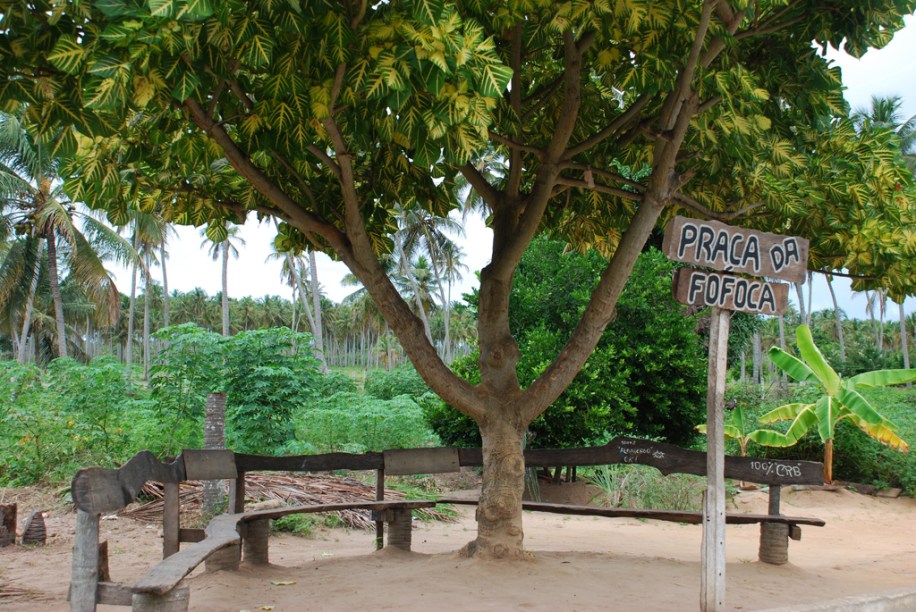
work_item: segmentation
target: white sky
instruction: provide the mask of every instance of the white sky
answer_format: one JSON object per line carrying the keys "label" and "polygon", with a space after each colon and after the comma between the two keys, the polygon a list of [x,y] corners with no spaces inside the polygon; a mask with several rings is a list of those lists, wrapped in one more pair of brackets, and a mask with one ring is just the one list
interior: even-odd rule
{"label": "white sky", "polygon": [[[871,95],[886,96],[897,95],[902,97],[904,118],[916,114],[916,19],[910,15],[904,28],[885,49],[869,51],[860,61],[832,50],[827,55],[842,68],[847,100],[853,108],[869,107]],[[272,251],[273,226],[269,223],[258,224],[253,215],[242,229],[241,236],[246,242],[238,259],[229,261],[229,293],[230,297],[277,295],[290,298],[291,291],[280,279],[281,262],[267,259]],[[170,290],[186,292],[199,286],[212,296],[221,289],[220,266],[206,255],[198,229],[179,226],[177,236],[170,241],[168,268]],[[478,217],[469,217],[466,226],[466,237],[458,241],[465,253],[464,263],[469,267],[461,286],[453,290],[453,298],[459,299],[461,293],[476,285],[475,273],[488,263],[493,236]],[[348,272],[344,265],[319,253],[319,279],[328,298],[337,302],[355,289],[340,285],[340,279]],[[866,319],[864,295],[852,295],[847,280],[837,278],[835,282],[842,307],[851,318]],[[816,275],[813,290],[813,311],[831,308],[830,297],[821,275]],[[130,275],[122,269],[115,274],[121,292],[128,292]],[[906,312],[916,311],[916,299],[910,297],[905,303]],[[893,320],[897,317],[896,305],[889,304],[888,317]]]}

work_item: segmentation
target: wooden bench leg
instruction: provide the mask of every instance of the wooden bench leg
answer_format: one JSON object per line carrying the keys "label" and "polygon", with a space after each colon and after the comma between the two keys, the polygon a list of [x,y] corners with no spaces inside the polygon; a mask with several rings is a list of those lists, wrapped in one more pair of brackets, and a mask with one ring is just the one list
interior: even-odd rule
{"label": "wooden bench leg", "polygon": [[269,520],[264,519],[247,523],[243,539],[243,557],[246,562],[255,565],[269,565]]}
{"label": "wooden bench leg", "polygon": [[205,568],[207,572],[225,570],[238,570],[241,558],[241,548],[239,544],[234,544],[213,553],[205,560]]}
{"label": "wooden bench leg", "polygon": [[187,612],[189,603],[189,597],[190,589],[186,586],[180,586],[175,588],[163,595],[159,595],[148,593],[134,593],[132,597],[132,612]]}
{"label": "wooden bench leg", "polygon": [[92,612],[96,610],[99,571],[99,514],[77,510],[76,527],[73,549],[70,594],[70,608],[72,612]]}
{"label": "wooden bench leg", "polygon": [[759,552],[759,560],[766,563],[778,565],[784,564],[788,562],[788,542],[790,530],[789,525],[784,523],[764,522],[761,525]]}
{"label": "wooden bench leg", "polygon": [[388,525],[388,539],[387,546],[409,551],[411,549],[412,531],[412,511],[409,509],[390,509],[385,511],[385,518]]}

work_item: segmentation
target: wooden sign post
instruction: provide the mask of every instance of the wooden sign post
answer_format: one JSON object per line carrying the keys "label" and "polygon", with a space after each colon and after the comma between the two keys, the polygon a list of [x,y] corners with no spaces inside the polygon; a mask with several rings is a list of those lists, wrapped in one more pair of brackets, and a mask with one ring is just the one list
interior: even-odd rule
{"label": "wooden sign post", "polygon": [[806,279],[808,240],[748,230],[716,222],[677,217],[667,225],[662,248],[669,259],[725,272],[721,273],[684,268],[677,271],[672,288],[674,296],[682,304],[712,306],[708,360],[707,424],[707,485],[703,508],[703,532],[700,607],[703,612],[713,612],[725,609],[725,493],[724,470],[724,401],[728,340],[731,311],[776,315],[784,313],[788,302],[788,285],[755,278],[745,278],[731,273],[743,273],[758,277],[778,278],[801,283]]}

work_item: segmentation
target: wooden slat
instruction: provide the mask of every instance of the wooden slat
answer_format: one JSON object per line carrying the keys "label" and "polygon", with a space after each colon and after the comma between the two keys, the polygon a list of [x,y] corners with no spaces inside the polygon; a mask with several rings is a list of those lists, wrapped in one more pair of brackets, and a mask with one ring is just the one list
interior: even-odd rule
{"label": "wooden slat", "polygon": [[181,528],[179,531],[179,541],[183,543],[196,543],[204,540],[206,536],[205,529],[199,528]]}
{"label": "wooden slat", "polygon": [[182,453],[185,466],[185,476],[187,480],[210,480],[233,479],[237,477],[237,471],[234,451],[222,449],[185,449]]}
{"label": "wooden slat", "polygon": [[[698,512],[667,510],[624,508],[606,508],[581,505],[561,504],[542,502],[526,502],[522,503],[523,510],[573,515],[598,516],[613,518],[629,518],[650,519],[692,524],[700,524],[702,520],[702,513]],[[781,515],[759,514],[730,513],[726,515],[726,524],[752,524],[766,522],[819,526],[825,526],[825,520],[811,517],[794,517]],[[479,502],[473,499],[441,498],[436,501],[441,504],[475,505]]]}
{"label": "wooden slat", "polygon": [[459,455],[458,449],[453,447],[398,449],[388,450],[383,452],[385,473],[389,475],[406,475],[456,472],[460,470]]}
{"label": "wooden slat", "polygon": [[346,470],[373,470],[382,468],[384,464],[382,453],[372,452],[364,454],[334,453],[319,455],[312,455],[277,457],[239,454],[235,455],[236,466],[239,472],[256,471],[323,471]]}
{"label": "wooden slat", "polygon": [[122,606],[132,606],[132,591],[130,587],[126,585],[107,582],[99,582],[97,590],[97,602],[100,604]]}
{"label": "wooden slat", "polygon": [[365,510],[382,511],[392,509],[411,509],[430,508],[436,505],[437,501],[415,500],[413,501],[382,501],[348,502],[314,505],[305,505],[248,512],[241,515],[234,515],[240,517],[240,522],[247,522],[268,519],[275,519],[292,514],[328,512],[347,510]]}
{"label": "wooden slat", "polygon": [[[604,446],[567,449],[525,449],[526,467],[551,468],[564,465],[581,466],[619,464],[636,464],[653,466],[665,474],[674,473],[687,473],[702,476],[706,476],[706,453],[682,449],[674,445],[625,437],[616,437]],[[812,485],[823,485],[823,464],[818,462],[765,459],[751,457],[725,456],[725,474],[727,478],[771,485],[805,484]],[[459,448],[459,462],[461,466],[480,466],[482,462],[481,448]]]}
{"label": "wooden slat", "polygon": [[242,515],[223,514],[213,518],[206,529],[206,539],[190,546],[161,561],[131,586],[134,593],[150,593],[161,595],[171,590],[186,576],[216,551],[240,543],[240,536],[236,527]]}
{"label": "wooden slat", "polygon": [[153,480],[165,483],[177,483],[185,479],[184,465],[180,458],[174,462],[167,464],[160,462],[151,452],[143,451],[133,457],[119,469],[110,469],[94,467],[79,470],[71,483],[71,494],[77,509],[90,513],[107,513],[120,510],[136,498],[145,482]]}

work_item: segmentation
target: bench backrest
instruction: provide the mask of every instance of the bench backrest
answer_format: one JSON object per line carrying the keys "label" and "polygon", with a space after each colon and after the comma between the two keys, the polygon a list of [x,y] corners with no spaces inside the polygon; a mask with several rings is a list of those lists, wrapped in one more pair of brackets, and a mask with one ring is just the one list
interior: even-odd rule
{"label": "bench backrest", "polygon": [[[174,484],[186,480],[237,479],[240,474],[255,471],[295,471],[376,470],[381,475],[425,474],[458,471],[462,466],[482,466],[481,448],[446,447],[390,450],[360,454],[334,453],[315,455],[275,457],[240,454],[227,450],[186,450],[171,463],[160,462],[148,451],[140,452],[119,469],[89,468],[80,470],[74,478],[71,490],[77,509],[93,513],[115,512],[135,500],[146,480]],[[652,465],[663,473],[686,473],[704,476],[706,471],[705,452],[686,450],[670,444],[619,436],[603,446],[563,449],[526,449],[525,454],[526,467],[586,466],[616,464]],[[823,465],[818,462],[725,456],[725,477],[767,485],[823,484]]]}

